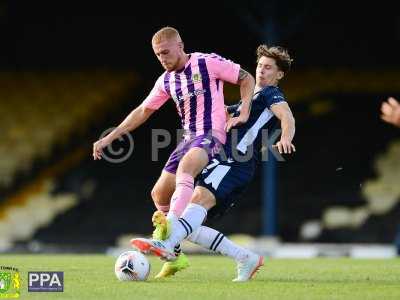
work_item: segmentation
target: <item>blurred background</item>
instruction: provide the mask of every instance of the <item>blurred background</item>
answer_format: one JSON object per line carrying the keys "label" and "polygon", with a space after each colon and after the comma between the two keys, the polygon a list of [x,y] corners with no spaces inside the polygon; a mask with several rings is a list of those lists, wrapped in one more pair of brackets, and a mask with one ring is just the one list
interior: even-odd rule
{"label": "blurred background", "polygon": [[[234,209],[221,220],[210,224],[228,235],[245,234],[244,238],[273,241],[273,245],[336,245],[338,250],[343,245],[388,245],[389,252],[400,246],[400,130],[380,121],[379,107],[388,96],[400,97],[400,21],[399,6],[383,1],[360,5],[357,1],[336,2],[314,1],[206,1],[187,3],[151,2],[122,4],[58,1],[51,3],[12,1],[0,1],[0,252],[96,252],[123,245],[132,234],[147,235],[152,232],[151,217],[154,209],[149,193],[175,143],[159,152],[159,161],[151,161],[151,129],[162,128],[174,133],[179,124],[174,104],[170,101],[143,126],[133,133],[135,151],[121,163],[92,160],[92,145],[106,129],[118,125],[128,113],[142,102],[163,70],[151,48],[151,36],[163,26],[174,26],[180,31],[187,52],[214,52],[241,64],[243,68],[255,74],[255,48],[262,43],[287,47],[294,60],[293,68],[281,84],[294,113],[297,129],[294,142],[298,151],[283,163],[275,163],[273,169],[261,168],[254,181]],[[240,99],[237,87],[225,85],[226,102],[233,103]],[[126,151],[127,140],[116,143],[115,147]]]}

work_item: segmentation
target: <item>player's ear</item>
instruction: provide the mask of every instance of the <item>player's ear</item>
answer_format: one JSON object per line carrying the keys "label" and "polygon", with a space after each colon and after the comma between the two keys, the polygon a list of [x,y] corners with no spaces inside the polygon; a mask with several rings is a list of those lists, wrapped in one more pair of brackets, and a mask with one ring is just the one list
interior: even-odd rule
{"label": "player's ear", "polygon": [[179,48],[180,50],[184,50],[184,44],[181,40],[181,42],[179,42]]}
{"label": "player's ear", "polygon": [[282,71],[278,71],[277,75],[277,79],[280,80],[284,77],[284,72]]}

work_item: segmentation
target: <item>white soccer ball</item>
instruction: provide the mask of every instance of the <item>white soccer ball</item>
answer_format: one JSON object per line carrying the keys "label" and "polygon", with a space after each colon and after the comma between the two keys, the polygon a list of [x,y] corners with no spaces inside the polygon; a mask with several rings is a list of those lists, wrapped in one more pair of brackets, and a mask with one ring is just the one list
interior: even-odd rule
{"label": "white soccer ball", "polygon": [[121,254],[117,259],[115,265],[115,274],[117,278],[121,281],[143,281],[147,279],[150,272],[150,264],[147,258],[141,253],[137,251],[126,251]]}

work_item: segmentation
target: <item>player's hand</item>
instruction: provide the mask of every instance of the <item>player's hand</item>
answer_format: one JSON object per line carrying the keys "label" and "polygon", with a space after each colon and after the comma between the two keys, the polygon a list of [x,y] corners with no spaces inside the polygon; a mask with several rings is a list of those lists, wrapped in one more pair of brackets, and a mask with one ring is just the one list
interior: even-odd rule
{"label": "player's hand", "polygon": [[104,138],[99,140],[93,144],[93,156],[94,160],[100,160],[102,157],[103,149],[108,145],[104,139]]}
{"label": "player's hand", "polygon": [[389,98],[388,98],[387,102],[383,102],[381,106],[381,113],[382,111],[381,119],[386,122],[396,126],[400,128],[400,104],[395,98],[391,97]]}
{"label": "player's hand", "polygon": [[240,114],[239,116],[228,119],[225,128],[226,132],[229,132],[230,129],[235,126],[243,124],[247,122],[249,116],[248,115],[244,115]]}
{"label": "player's hand", "polygon": [[291,154],[292,152],[296,152],[296,148],[295,147],[291,142],[290,140],[284,138],[280,138],[282,139],[273,146],[273,147],[277,149],[280,154],[284,153],[287,154]]}

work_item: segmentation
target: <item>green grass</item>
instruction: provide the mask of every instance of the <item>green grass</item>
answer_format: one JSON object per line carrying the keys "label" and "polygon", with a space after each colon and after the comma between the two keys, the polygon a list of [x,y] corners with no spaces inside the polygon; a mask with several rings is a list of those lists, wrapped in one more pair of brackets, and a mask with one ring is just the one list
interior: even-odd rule
{"label": "green grass", "polygon": [[[103,255],[0,255],[0,265],[18,267],[22,278],[21,293],[20,299],[94,299],[98,300],[107,299],[115,300],[126,299],[159,299],[168,300],[187,299],[191,300],[226,299],[232,300],[237,299],[322,299],[400,299],[400,259],[382,260],[357,260],[344,258],[338,259],[321,258],[317,259],[291,260],[276,259],[266,260],[266,264],[253,281],[246,283],[234,283],[230,280],[235,277],[235,265],[230,259],[217,256],[190,256],[191,267],[169,279],[157,280],[152,279],[161,266],[161,261],[151,257],[152,268],[149,281],[143,282],[120,282],[115,278],[113,270],[115,258]],[[64,271],[64,293],[27,293],[27,271],[53,271]]]}

